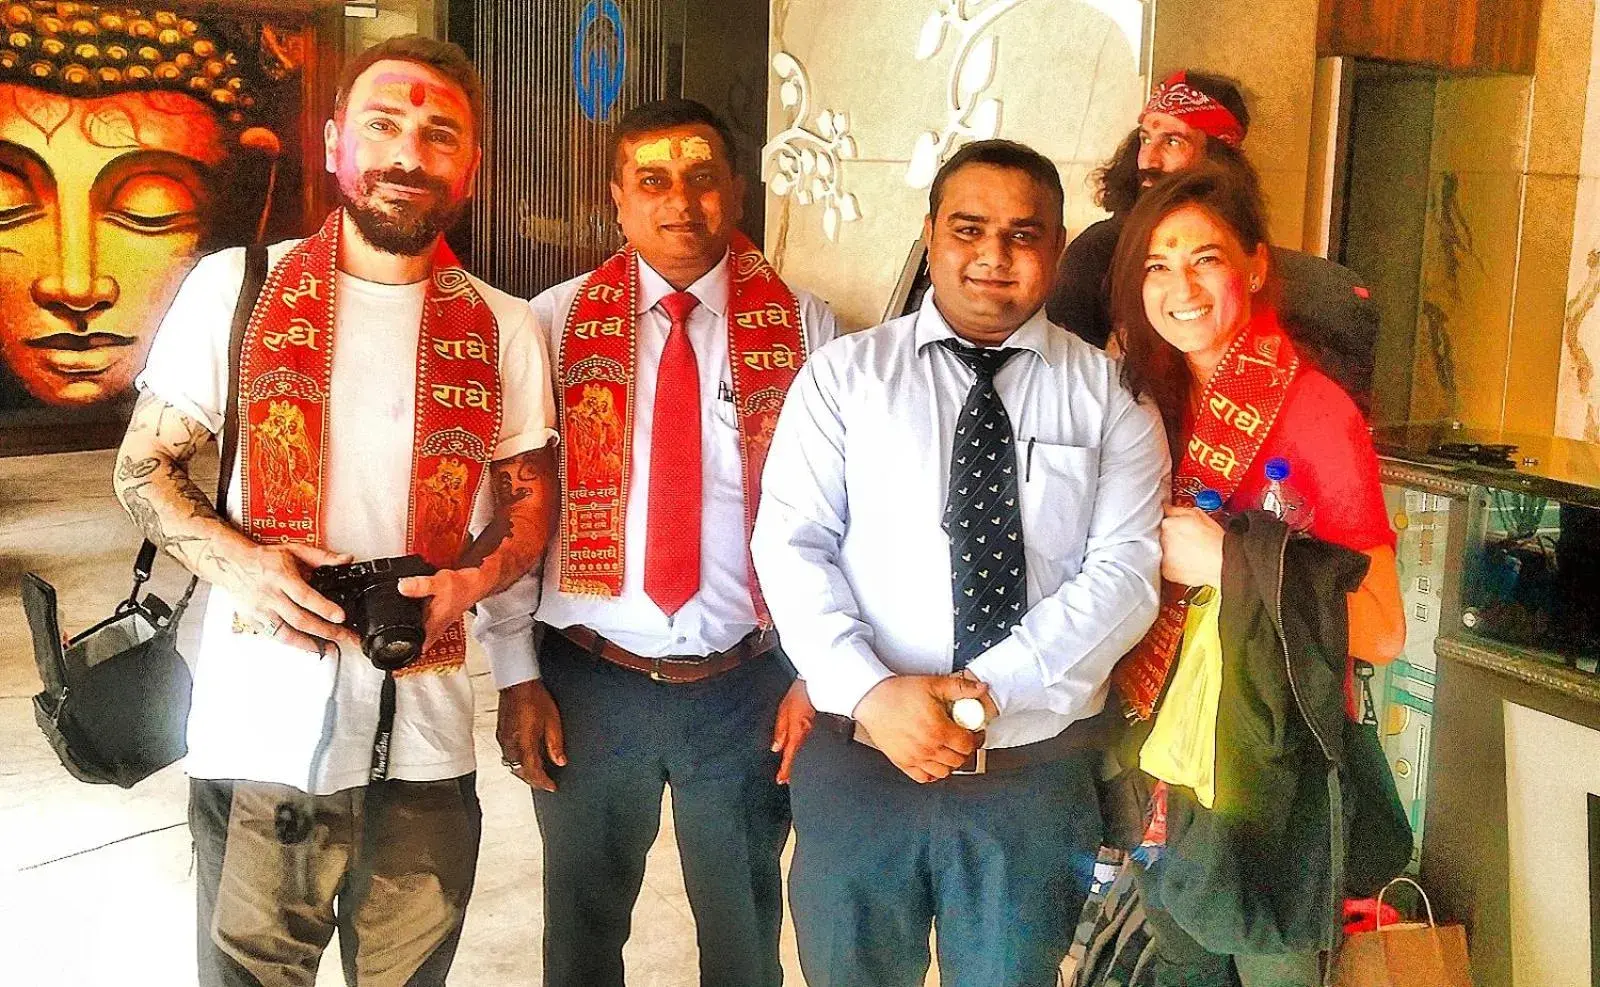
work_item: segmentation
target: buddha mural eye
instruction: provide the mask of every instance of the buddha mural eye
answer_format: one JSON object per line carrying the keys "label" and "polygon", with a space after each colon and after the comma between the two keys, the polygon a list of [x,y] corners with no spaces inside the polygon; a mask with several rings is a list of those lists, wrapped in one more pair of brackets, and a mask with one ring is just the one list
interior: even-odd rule
{"label": "buddha mural eye", "polygon": [[133,175],[120,184],[110,198],[103,218],[135,232],[156,235],[189,230],[198,226],[201,218],[201,198],[190,185],[172,176],[158,173]]}
{"label": "buddha mural eye", "polygon": [[43,209],[30,183],[22,176],[0,165],[0,230],[10,229],[38,218],[43,214]]}

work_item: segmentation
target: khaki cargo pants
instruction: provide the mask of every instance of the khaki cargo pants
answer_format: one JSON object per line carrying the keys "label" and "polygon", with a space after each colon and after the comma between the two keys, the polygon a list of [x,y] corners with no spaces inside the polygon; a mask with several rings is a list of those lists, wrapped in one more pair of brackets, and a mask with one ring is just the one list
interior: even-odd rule
{"label": "khaki cargo pants", "polygon": [[427,987],[443,985],[455,953],[472,888],[481,831],[481,815],[473,775],[437,782],[384,781],[326,796],[310,796],[287,786],[266,783],[191,779],[190,818],[197,860],[199,983],[206,987],[313,987],[322,953],[337,930],[346,983],[363,987]]}

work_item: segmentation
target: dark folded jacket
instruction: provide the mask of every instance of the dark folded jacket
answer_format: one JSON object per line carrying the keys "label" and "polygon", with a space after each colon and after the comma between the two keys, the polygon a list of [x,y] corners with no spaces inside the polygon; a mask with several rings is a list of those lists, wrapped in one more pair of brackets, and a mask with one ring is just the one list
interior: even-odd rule
{"label": "dark folded jacket", "polygon": [[1159,870],[1159,903],[1203,947],[1218,954],[1297,952],[1330,948],[1337,939],[1344,882],[1345,825],[1339,769],[1344,745],[1348,594],[1359,586],[1368,565],[1363,554],[1309,538],[1292,536],[1282,522],[1262,512],[1250,512],[1229,520],[1225,541],[1219,629],[1224,658],[1217,731],[1217,799],[1212,811],[1200,807],[1189,790],[1174,788],[1169,795],[1168,845]]}

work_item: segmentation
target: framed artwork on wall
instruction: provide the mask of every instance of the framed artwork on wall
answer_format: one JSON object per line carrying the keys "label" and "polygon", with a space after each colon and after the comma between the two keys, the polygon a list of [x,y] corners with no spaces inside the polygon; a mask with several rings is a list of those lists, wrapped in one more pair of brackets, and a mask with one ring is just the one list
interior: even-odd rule
{"label": "framed artwork on wall", "polygon": [[161,4],[130,6],[95,3],[0,2],[0,455],[109,447],[119,441],[133,402],[133,385],[160,321],[186,274],[203,254],[226,247],[301,235],[321,195],[321,63],[337,64],[337,53],[320,52],[316,13],[309,4]]}

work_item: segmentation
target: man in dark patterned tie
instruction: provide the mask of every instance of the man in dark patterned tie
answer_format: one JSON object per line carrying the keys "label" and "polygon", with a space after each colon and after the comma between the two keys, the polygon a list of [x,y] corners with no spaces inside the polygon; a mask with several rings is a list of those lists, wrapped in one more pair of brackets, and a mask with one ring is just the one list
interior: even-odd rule
{"label": "man in dark patterned tie", "polygon": [[802,966],[809,985],[921,985],[929,965],[929,931],[935,924],[942,981],[998,987],[1053,985],[1084,895],[1101,828],[1091,769],[1096,728],[1105,723],[1106,682],[1113,664],[1149,627],[1157,606],[1158,532],[1169,462],[1162,423],[1124,389],[1113,360],[1047,321],[1042,307],[1063,246],[1061,182],[1053,164],[1028,147],[988,140],[959,149],[934,181],[925,233],[932,286],[919,312],[827,344],[802,368],[784,407],[767,465],[752,550],[786,652],[805,677],[820,720],[791,771],[797,844],[790,890]]}

